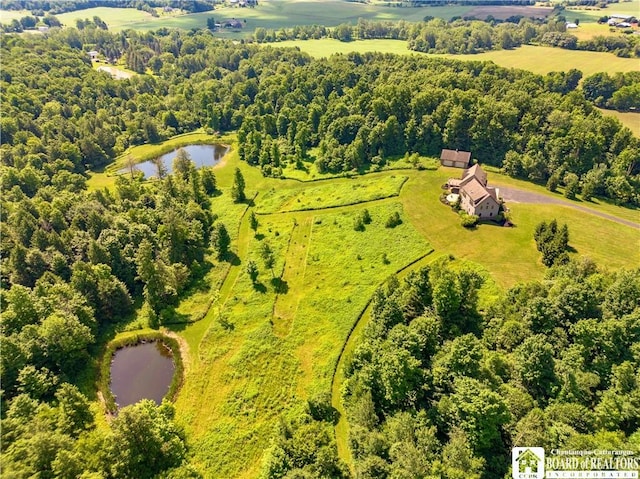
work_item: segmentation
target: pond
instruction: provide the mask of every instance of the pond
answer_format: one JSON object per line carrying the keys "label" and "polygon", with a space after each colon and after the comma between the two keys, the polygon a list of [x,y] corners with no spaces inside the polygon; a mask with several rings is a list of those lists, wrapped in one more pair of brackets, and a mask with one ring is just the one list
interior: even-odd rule
{"label": "pond", "polygon": [[161,341],[154,341],[126,347],[120,349],[115,352],[111,365],[111,389],[118,407],[123,407],[137,402],[143,399],[152,399],[159,405],[167,392],[172,380],[175,368],[171,351]]}
{"label": "pond", "polygon": [[[190,145],[179,148],[163,155],[159,157],[162,161],[168,173],[172,173],[173,164],[173,160],[176,156],[179,149],[182,149],[188,153],[196,168],[200,168],[204,166],[213,166],[220,162],[229,150],[228,146],[215,144],[211,145],[200,144],[202,145]],[[151,160],[135,164],[136,169],[143,172],[145,179],[152,177],[157,176],[157,168]],[[121,169],[119,173],[127,173],[128,169]]]}

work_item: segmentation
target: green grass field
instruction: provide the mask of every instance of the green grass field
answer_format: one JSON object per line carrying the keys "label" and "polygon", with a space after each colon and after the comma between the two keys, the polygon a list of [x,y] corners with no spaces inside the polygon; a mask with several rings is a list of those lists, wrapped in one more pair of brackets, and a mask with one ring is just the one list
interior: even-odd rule
{"label": "green grass field", "polygon": [[261,27],[269,29],[289,28],[298,25],[310,25],[314,24],[330,26],[351,22],[355,24],[360,17],[370,20],[395,20],[420,21],[427,15],[442,17],[448,19],[454,16],[466,14],[471,8],[467,6],[427,7],[417,8],[410,7],[396,8],[335,0],[294,0],[290,1],[274,0],[264,0],[255,8],[220,7],[213,11],[186,15],[146,22],[131,23],[128,27],[143,30],[147,30],[161,27],[189,29],[206,27],[206,18],[214,17],[217,21],[234,18],[247,22],[240,33],[222,32],[221,36],[240,37],[251,35],[255,29]]}
{"label": "green grass field", "polygon": [[12,20],[18,20],[26,16],[31,16],[31,12],[28,10],[0,10],[0,23],[11,23]]}
{"label": "green grass field", "polygon": [[330,208],[366,202],[400,195],[399,194],[407,176],[385,175],[365,180],[353,178],[332,181],[328,184],[323,182],[312,185],[299,185],[293,188],[284,189],[275,187],[268,191],[258,199],[256,213],[279,213]]}
{"label": "green grass field", "polygon": [[[521,281],[542,278],[545,271],[533,240],[533,231],[539,220],[556,218],[569,224],[570,242],[577,256],[587,255],[611,269],[639,263],[638,230],[561,205],[509,204],[515,225],[514,229],[484,224],[472,231],[461,228],[457,215],[439,201],[442,183],[461,172],[455,169],[383,171],[354,178],[330,178],[318,183],[264,178],[259,170],[239,161],[237,151],[232,150],[225,163],[215,169],[222,195],[212,199],[212,208],[232,234],[232,250],[237,259],[227,264],[212,259],[213,267],[180,303],[178,313],[190,317],[209,313],[197,323],[170,326],[188,348],[185,381],[176,401],[177,419],[185,428],[196,466],[205,477],[253,478],[258,475],[262,457],[281,414],[300,406],[304,398],[331,391],[333,375],[341,350],[376,287],[390,275],[429,253],[416,267],[439,257],[453,255],[455,264],[474,265],[487,279],[480,298],[485,306],[500,290]],[[258,196],[248,205],[233,204],[228,195],[236,166],[242,168],[249,197]],[[550,195],[544,188],[489,172],[489,183],[515,186]],[[588,205],[591,209],[638,221],[638,212],[596,202]],[[265,268],[259,252],[262,242],[269,242],[277,260],[272,271]],[[366,207],[373,220],[362,232],[354,230],[354,220]],[[248,260],[255,260],[260,270],[257,284],[253,286],[245,270]],[[298,200],[310,201],[315,210],[279,212]],[[246,210],[261,211],[257,235],[250,228]],[[404,222],[392,230],[385,227],[386,219],[397,210]],[[399,191],[399,196],[378,199],[370,193],[376,190]],[[339,426],[338,440],[344,452],[346,424]],[[159,144],[135,151],[149,155]],[[348,205],[355,198],[366,203]],[[94,175],[96,183],[107,174]],[[400,191],[397,186],[408,177]]]}
{"label": "green grass field", "polygon": [[[512,50],[497,50],[479,54],[461,55],[441,55],[450,58],[474,61],[492,61],[501,67],[523,69],[539,74],[545,74],[554,71],[566,71],[572,68],[580,69],[585,77],[604,70],[611,72],[619,72],[640,71],[640,65],[637,59],[617,57],[611,53],[566,50],[557,48],[526,45]],[[297,47],[316,58],[327,57],[336,53],[363,52],[376,52],[402,54],[421,54],[408,49],[405,41],[397,40],[367,40],[348,42],[343,42],[333,39],[322,39],[318,40],[301,40],[280,42],[275,45],[285,47]]]}
{"label": "green grass field", "polygon": [[146,24],[144,23],[154,24],[166,19],[156,19],[146,12],[131,8],[94,7],[94,8],[86,9],[63,13],[56,16],[64,26],[75,27],[76,20],[81,19],[91,19],[95,16],[100,17],[107,25],[110,31],[119,31],[123,29],[130,28],[135,24]]}

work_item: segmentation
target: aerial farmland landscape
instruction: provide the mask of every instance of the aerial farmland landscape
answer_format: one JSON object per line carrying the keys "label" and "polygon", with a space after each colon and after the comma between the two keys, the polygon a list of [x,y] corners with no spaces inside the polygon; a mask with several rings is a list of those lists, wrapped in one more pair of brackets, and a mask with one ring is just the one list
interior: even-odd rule
{"label": "aerial farmland landscape", "polygon": [[148,0],[76,1],[5,0],[0,3],[0,476],[4,478],[480,479],[637,478],[640,469],[640,0],[501,0],[348,1],[344,0]]}

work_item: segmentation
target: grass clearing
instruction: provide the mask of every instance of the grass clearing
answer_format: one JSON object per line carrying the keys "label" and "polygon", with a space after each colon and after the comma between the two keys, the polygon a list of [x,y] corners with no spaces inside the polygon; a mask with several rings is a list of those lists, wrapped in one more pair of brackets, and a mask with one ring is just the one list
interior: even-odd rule
{"label": "grass clearing", "polygon": [[605,70],[610,73],[621,72],[640,71],[640,66],[636,58],[620,58],[610,53],[602,52],[578,51],[549,47],[525,45],[513,50],[497,50],[475,55],[445,55],[448,57],[462,60],[491,61],[502,67],[523,69],[539,74],[546,74],[553,71],[567,71],[572,68],[580,70],[585,77]]}
{"label": "grass clearing", "polygon": [[[249,246],[244,260],[254,259],[261,269],[256,288],[242,269],[222,310],[225,321],[213,320],[200,347],[199,360],[188,374],[177,403],[178,419],[183,422],[194,445],[195,462],[207,477],[256,477],[263,449],[268,446],[278,415],[314,392],[328,391],[339,352],[355,320],[377,286],[390,274],[428,251],[429,246],[408,221],[393,229],[384,228],[385,219],[395,211],[403,211],[399,202],[391,202],[368,207],[373,220],[364,232],[353,231],[353,221],[363,207],[352,206],[325,211],[263,216],[256,237],[248,230]],[[271,271],[265,270],[259,254],[260,244],[267,240],[276,253],[275,276],[282,276],[282,283],[272,282]],[[292,320],[279,331],[273,308],[282,300],[295,305]],[[334,254],[338,244],[343,254]],[[402,244],[403,248],[393,248],[392,244]]]}
{"label": "grass clearing", "polygon": [[0,10],[0,23],[4,24],[8,24],[12,22],[12,20],[19,20],[26,16],[33,16],[29,10]]}
{"label": "grass clearing", "polygon": [[409,179],[405,176],[386,175],[365,179],[355,178],[337,179],[328,183],[319,183],[286,189],[273,187],[258,199],[256,212],[261,214],[278,213],[313,210],[356,204],[400,195],[401,186]]}
{"label": "grass clearing", "polygon": [[[189,290],[184,293],[184,298],[175,309],[176,319],[184,321],[194,321],[204,318],[221,287],[233,260],[219,261],[213,250],[208,256],[208,271],[200,280],[196,281]],[[218,197],[211,198],[211,210],[226,227],[233,245],[237,243],[238,239],[241,219],[248,205],[234,203],[229,189],[225,188]],[[237,255],[238,251],[233,252]]]}
{"label": "grass clearing", "polygon": [[[56,16],[64,26],[71,27],[75,27],[77,19],[91,19],[95,16],[100,17],[107,25],[110,31],[120,31],[127,28],[135,28],[131,26],[142,22],[154,25],[160,21],[146,12],[132,8],[100,7],[92,8],[63,13]],[[153,28],[160,28],[158,26]]]}
{"label": "grass clearing", "polygon": [[640,113],[632,112],[620,112],[613,110],[603,109],[599,109],[603,115],[613,116],[618,119],[621,123],[632,131],[635,136],[640,137]]}

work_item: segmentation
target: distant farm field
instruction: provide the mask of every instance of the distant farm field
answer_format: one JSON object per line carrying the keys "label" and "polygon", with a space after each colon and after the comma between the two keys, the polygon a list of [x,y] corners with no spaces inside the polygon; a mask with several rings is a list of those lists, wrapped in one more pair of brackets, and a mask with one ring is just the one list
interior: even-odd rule
{"label": "distant farm field", "polygon": [[521,15],[525,17],[545,18],[551,13],[553,9],[548,7],[528,6],[507,5],[503,6],[497,5],[481,5],[471,9],[466,15],[475,17],[475,18],[483,20],[489,16],[503,20],[513,16],[517,16]]}
{"label": "distant farm field", "polygon": [[475,55],[447,55],[450,57],[467,60],[490,60],[503,67],[524,69],[539,74],[544,74],[554,71],[566,71],[572,68],[582,71],[584,76],[588,76],[598,72],[606,71],[610,73],[621,72],[640,71],[640,63],[638,59],[628,58],[620,58],[610,53],[568,50],[558,48],[526,45],[513,50],[498,50]]}
{"label": "distant farm field", "polygon": [[11,21],[15,19],[18,20],[25,16],[30,16],[31,12],[27,10],[0,10],[0,23],[11,23]]}
{"label": "distant farm field", "polygon": [[[95,16],[100,17],[107,25],[110,31],[117,31],[128,28],[133,28],[132,25],[145,23],[154,24],[161,19],[156,19],[150,14],[136,9],[130,8],[94,7],[93,8],[64,13],[56,16],[64,26],[75,27],[76,20],[81,19],[91,19]],[[151,28],[159,28],[155,26]]]}
{"label": "distant farm field", "polygon": [[[539,74],[545,74],[554,71],[565,71],[575,68],[583,72],[584,77],[601,71],[614,72],[640,71],[640,64],[637,59],[621,58],[609,53],[567,50],[558,48],[525,45],[519,48],[511,50],[498,50],[480,54],[458,55],[442,55],[447,57],[461,60],[482,61],[492,61],[502,67],[523,69]],[[406,41],[398,40],[365,40],[349,42],[343,42],[333,39],[322,39],[318,40],[301,40],[280,42],[274,45],[285,47],[297,47],[316,58],[329,56],[334,53],[365,52],[376,52],[402,54],[419,54],[408,49]]]}

